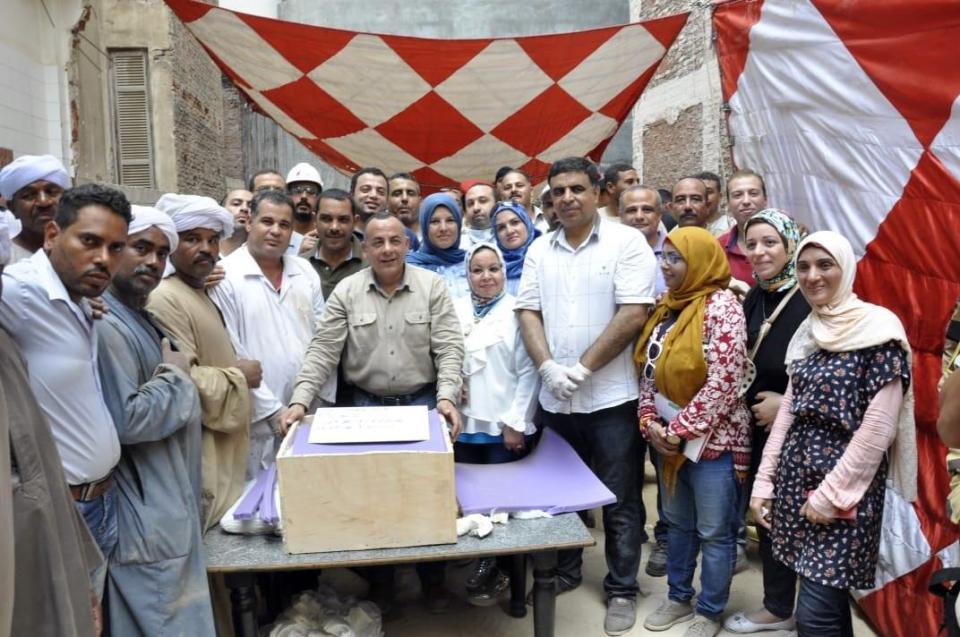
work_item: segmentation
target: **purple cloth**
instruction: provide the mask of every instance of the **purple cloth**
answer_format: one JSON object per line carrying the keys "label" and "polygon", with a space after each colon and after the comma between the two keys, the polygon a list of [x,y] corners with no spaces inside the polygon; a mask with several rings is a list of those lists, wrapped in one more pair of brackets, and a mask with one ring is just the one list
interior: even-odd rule
{"label": "purple cloth", "polygon": [[296,456],[320,454],[352,454],[378,452],[446,452],[446,446],[444,441],[445,431],[436,410],[428,411],[430,438],[424,441],[408,442],[366,443],[315,444],[308,442],[310,425],[299,426],[292,445],[291,453]]}
{"label": "purple cloth", "polygon": [[524,459],[508,463],[487,465],[456,463],[455,472],[457,498],[464,514],[543,510],[552,514],[556,514],[590,509],[615,502],[615,496],[593,473],[564,439],[551,429],[545,429],[537,448]]}
{"label": "purple cloth", "polygon": [[260,509],[264,494],[268,492],[272,495],[273,491],[270,487],[275,485],[275,480],[271,482],[270,474],[272,470],[275,476],[276,468],[275,464],[269,468],[261,471],[258,475],[253,486],[234,511],[234,518],[243,520],[252,518]]}

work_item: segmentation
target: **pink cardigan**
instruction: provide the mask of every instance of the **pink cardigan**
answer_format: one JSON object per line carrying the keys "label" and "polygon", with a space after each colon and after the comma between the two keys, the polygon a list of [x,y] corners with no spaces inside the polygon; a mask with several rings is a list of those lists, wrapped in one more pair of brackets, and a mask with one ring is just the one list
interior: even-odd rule
{"label": "pink cardigan", "polygon": [[[858,504],[872,481],[884,454],[893,442],[897,432],[897,420],[903,397],[901,380],[893,380],[884,386],[873,398],[864,414],[862,424],[853,435],[839,461],[809,498],[810,505],[823,515],[836,517],[839,512],[849,510]],[[788,385],[763,453],[761,464],[753,487],[752,498],[774,499],[774,487],[773,482],[783,444],[794,417],[792,411],[792,386]]]}

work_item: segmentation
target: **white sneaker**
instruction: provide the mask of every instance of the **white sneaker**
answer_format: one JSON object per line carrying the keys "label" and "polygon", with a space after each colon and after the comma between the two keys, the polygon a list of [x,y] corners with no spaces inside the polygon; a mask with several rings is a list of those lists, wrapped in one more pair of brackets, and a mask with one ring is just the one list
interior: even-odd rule
{"label": "white sneaker", "polygon": [[644,623],[644,628],[651,631],[664,631],[679,623],[688,621],[694,617],[693,609],[690,602],[678,602],[668,599],[660,604],[656,611],[646,617]]}
{"label": "white sneaker", "polygon": [[720,631],[722,627],[720,622],[712,620],[703,616],[697,615],[693,620],[684,633],[684,637],[715,637]]}

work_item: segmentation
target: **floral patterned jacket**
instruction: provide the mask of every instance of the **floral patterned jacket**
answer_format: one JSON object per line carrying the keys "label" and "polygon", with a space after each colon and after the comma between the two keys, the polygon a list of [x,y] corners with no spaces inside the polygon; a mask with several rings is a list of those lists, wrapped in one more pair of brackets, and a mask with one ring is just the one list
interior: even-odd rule
{"label": "floral patterned jacket", "polygon": [[[733,293],[727,290],[719,290],[707,298],[704,320],[704,350],[707,367],[706,381],[690,402],[682,408],[668,425],[669,432],[685,440],[692,440],[713,431],[701,457],[713,460],[726,452],[732,452],[736,472],[747,472],[750,466],[751,436],[750,417],[739,391],[746,361],[746,326],[742,306]],[[642,421],[658,418],[654,400],[655,384],[640,373],[638,418]]]}

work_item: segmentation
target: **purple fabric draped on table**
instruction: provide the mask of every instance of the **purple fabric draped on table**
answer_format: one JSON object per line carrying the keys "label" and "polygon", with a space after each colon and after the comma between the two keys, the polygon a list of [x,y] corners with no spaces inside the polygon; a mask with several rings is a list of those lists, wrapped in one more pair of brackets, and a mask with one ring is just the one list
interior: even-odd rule
{"label": "purple fabric draped on table", "polygon": [[464,515],[475,513],[512,512],[538,509],[554,514],[590,509],[615,502],[615,496],[592,472],[563,438],[550,429],[545,429],[535,451],[525,458],[511,463],[486,465],[459,463],[455,464],[456,490],[458,499]]}

